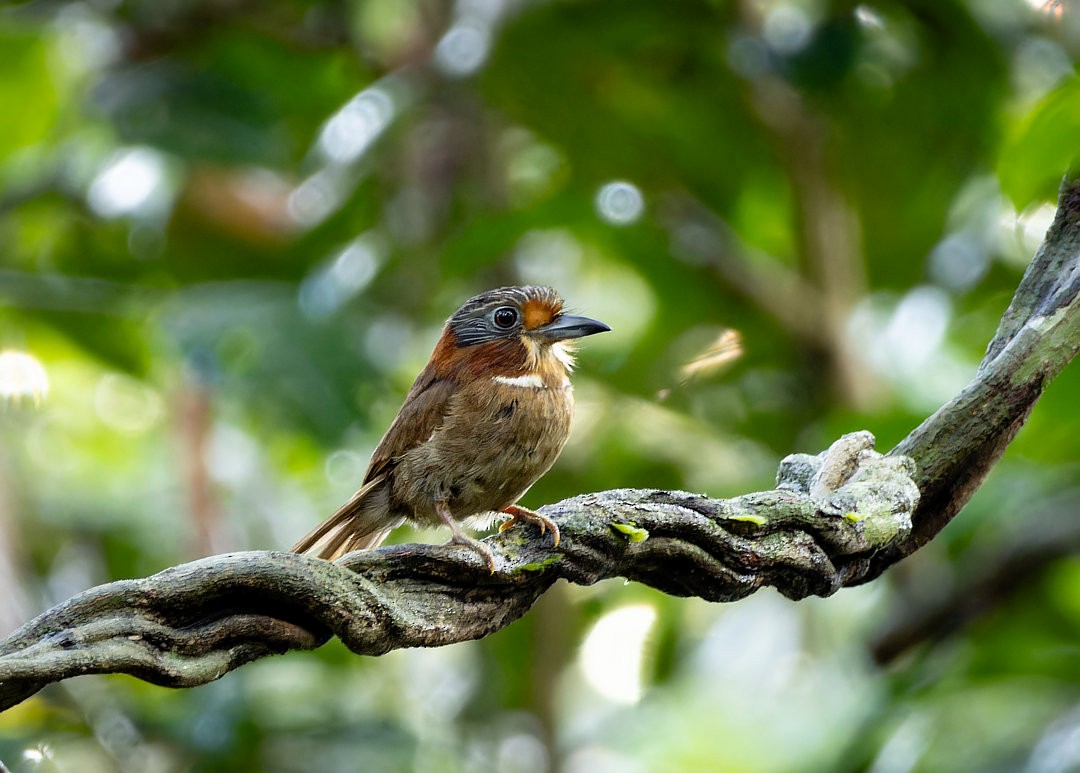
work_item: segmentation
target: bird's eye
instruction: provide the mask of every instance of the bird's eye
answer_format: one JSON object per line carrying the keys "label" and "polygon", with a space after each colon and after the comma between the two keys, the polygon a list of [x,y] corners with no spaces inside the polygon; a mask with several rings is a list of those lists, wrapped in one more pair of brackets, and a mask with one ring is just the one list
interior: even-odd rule
{"label": "bird's eye", "polygon": [[511,307],[502,307],[495,310],[493,315],[493,319],[495,326],[501,329],[508,329],[513,327],[518,321],[518,314],[517,310]]}

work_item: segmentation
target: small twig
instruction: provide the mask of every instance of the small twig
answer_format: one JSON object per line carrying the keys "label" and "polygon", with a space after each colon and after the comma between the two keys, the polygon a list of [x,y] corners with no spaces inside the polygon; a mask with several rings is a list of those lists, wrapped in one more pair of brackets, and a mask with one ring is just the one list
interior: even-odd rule
{"label": "small twig", "polygon": [[738,293],[778,321],[789,334],[814,346],[825,347],[830,343],[818,322],[823,314],[824,300],[820,291],[798,273],[775,258],[745,244],[728,224],[688,194],[670,194],[666,201],[662,217],[671,235],[674,249],[686,254],[694,261],[709,267]]}

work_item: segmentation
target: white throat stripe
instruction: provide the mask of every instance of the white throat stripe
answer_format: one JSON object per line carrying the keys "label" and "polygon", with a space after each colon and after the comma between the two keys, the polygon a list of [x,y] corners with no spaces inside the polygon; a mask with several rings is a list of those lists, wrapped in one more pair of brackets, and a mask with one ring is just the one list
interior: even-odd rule
{"label": "white throat stripe", "polygon": [[514,387],[540,389],[545,387],[543,380],[538,374],[529,374],[527,375],[513,377],[499,376],[494,376],[492,380],[497,383]]}

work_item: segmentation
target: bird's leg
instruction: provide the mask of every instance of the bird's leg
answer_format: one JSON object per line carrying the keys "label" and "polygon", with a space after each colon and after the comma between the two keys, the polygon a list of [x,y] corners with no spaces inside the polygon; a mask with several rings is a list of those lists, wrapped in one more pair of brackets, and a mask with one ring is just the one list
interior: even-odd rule
{"label": "bird's leg", "polygon": [[552,533],[555,548],[560,544],[560,532],[556,522],[536,512],[518,505],[511,505],[501,511],[512,516],[500,525],[499,529],[500,533],[520,522],[530,523],[538,526],[542,535],[549,529]]}
{"label": "bird's leg", "polygon": [[439,500],[435,501],[435,509],[439,519],[451,529],[453,535],[450,543],[466,546],[482,557],[487,564],[492,574],[496,571],[496,566],[494,554],[486,544],[466,534],[459,522],[454,519],[446,500]]}

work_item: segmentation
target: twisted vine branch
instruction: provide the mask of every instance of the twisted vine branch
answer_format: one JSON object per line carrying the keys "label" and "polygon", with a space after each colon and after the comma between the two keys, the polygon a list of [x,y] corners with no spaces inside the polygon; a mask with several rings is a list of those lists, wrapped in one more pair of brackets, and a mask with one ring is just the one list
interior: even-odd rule
{"label": "twisted vine branch", "polygon": [[492,574],[473,551],[453,546],[404,545],[350,554],[335,564],[289,553],[262,551],[216,556],[175,567],[149,578],[110,583],[80,594],[28,624],[0,647],[0,708],[10,706],[52,681],[87,673],[124,672],[158,684],[181,687],[206,683],[251,660],[290,649],[313,649],[335,634],[354,652],[376,656],[395,648],[442,645],[485,636],[524,614],[544,591],[560,578],[583,585],[618,576],[646,583],[672,594],[724,601],[739,599],[769,584],[793,598],[834,593],[844,582],[830,556],[865,556],[908,531],[919,494],[910,477],[914,466],[906,457],[885,457],[870,450],[873,436],[864,432],[846,436],[820,456],[790,456],[781,468],[780,488],[723,501],[681,492],[626,489],[579,496],[543,509],[560,523],[562,541],[557,552],[532,529],[517,528],[488,539],[499,568]]}
{"label": "twisted vine branch", "polygon": [[181,565],[145,579],[114,582],[84,592],[42,614],[0,644],[0,711],[18,703],[50,683],[86,673],[126,673],[157,684],[184,687],[207,683],[252,660],[291,649],[312,649],[336,635],[356,653],[376,655],[401,647],[437,646],[484,636],[519,618],[558,578],[585,585],[614,576],[643,582],[671,594],[731,602],[770,584],[791,598],[831,594],[841,587],[868,581],[931,539],[962,508],[1024,422],[1044,388],[1080,350],[1080,178],[1063,184],[1057,217],[1024,278],[972,383],[884,457],[871,450],[873,439],[867,431],[846,435],[818,456],[796,455],[783,460],[776,489],[721,501],[682,492],[628,489],[582,495],[542,509],[560,524],[563,540],[557,551],[532,528],[517,528],[488,539],[499,567],[491,574],[473,552],[451,546],[405,545],[351,554],[335,564],[283,552],[231,553]]}

